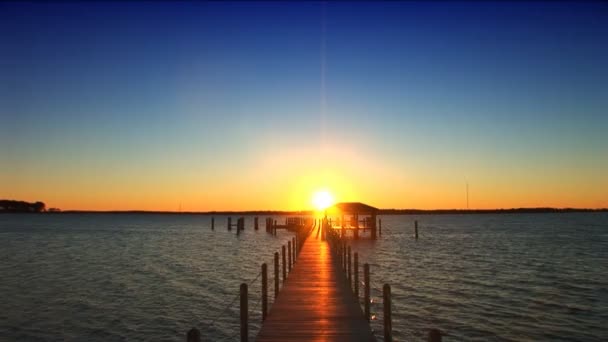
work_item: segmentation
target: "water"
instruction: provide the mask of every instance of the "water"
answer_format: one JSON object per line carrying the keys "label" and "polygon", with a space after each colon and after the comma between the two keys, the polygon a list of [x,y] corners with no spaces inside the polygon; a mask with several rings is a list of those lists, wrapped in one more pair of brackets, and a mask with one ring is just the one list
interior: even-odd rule
{"label": "water", "polygon": [[[226,230],[226,217],[216,217],[216,230],[210,231],[210,216],[194,215],[83,214],[63,215],[20,215],[0,214],[0,339],[26,341],[49,340],[87,341],[155,340],[182,341],[190,327],[197,326],[210,341],[238,340],[238,303],[230,304],[238,293],[239,283],[252,281],[250,289],[251,337],[259,330],[259,270],[264,261],[271,267],[272,255],[294,235],[283,231],[275,238],[264,232],[262,216],[259,231],[253,231],[253,218],[246,217],[246,231],[240,236]],[[359,251],[361,262],[370,262],[375,303],[371,307],[378,317],[371,325],[381,335],[382,311],[380,289],[383,283],[391,283],[393,295],[393,327],[395,340],[422,341],[428,328],[437,328],[446,333],[445,341],[474,340],[564,340],[597,341],[608,340],[608,215],[604,213],[570,213],[566,214],[544,214],[383,216],[383,237],[375,242],[363,240],[352,244],[353,251]],[[413,220],[420,222],[420,239],[413,239]]]}

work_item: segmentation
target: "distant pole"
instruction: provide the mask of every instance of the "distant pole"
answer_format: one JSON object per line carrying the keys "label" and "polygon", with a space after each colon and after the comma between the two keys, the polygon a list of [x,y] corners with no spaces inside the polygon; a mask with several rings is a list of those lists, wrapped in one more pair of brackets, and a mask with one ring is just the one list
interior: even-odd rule
{"label": "distant pole", "polygon": [[383,298],[384,320],[384,341],[388,342],[392,342],[393,338],[392,337],[392,327],[391,296],[391,289],[389,284],[384,284],[383,289]]}
{"label": "distant pole", "polygon": [[365,262],[364,267],[364,281],[365,285],[364,294],[364,310],[365,316],[368,322],[370,321],[370,273],[369,264]]}
{"label": "distant pole", "polygon": [[258,221],[258,217],[255,217],[254,220],[254,229],[257,230],[259,229]]}
{"label": "distant pole", "polygon": [[279,289],[279,253],[275,251],[274,256],[274,294],[275,302],[278,297]]}
{"label": "distant pole", "polygon": [[240,285],[240,328],[241,342],[248,342],[248,291],[246,282]]}
{"label": "distant pole", "polygon": [[379,236],[382,236],[382,221],[383,220],[379,219]]}
{"label": "distant pole", "polygon": [[214,217],[212,217],[211,220],[211,229],[214,230]]}
{"label": "distant pole", "polygon": [[267,268],[267,264],[263,262],[262,267],[262,318],[263,322],[266,319],[268,306],[268,289]]}
{"label": "distant pole", "polygon": [[231,217],[228,217],[227,220],[227,226],[228,230],[231,230],[232,227],[231,222]]}
{"label": "distant pole", "polygon": [[415,224],[415,239],[418,239],[418,222],[416,219]]}

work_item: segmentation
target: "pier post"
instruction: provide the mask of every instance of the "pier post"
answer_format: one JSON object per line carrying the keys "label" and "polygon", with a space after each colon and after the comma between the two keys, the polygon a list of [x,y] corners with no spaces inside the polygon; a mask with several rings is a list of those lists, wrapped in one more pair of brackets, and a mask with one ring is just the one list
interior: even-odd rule
{"label": "pier post", "polygon": [[288,271],[291,272],[292,262],[292,245],[291,241],[288,241]]}
{"label": "pier post", "polygon": [[356,251],[354,254],[354,291],[358,302],[359,299],[359,265],[358,254]]}
{"label": "pier post", "polygon": [[214,217],[212,217],[211,220],[211,229],[214,230]]}
{"label": "pier post", "polygon": [[431,329],[428,334],[428,342],[442,342],[442,337],[441,332],[437,329]]}
{"label": "pier post", "polygon": [[263,322],[266,319],[268,307],[268,287],[267,268],[267,264],[263,262],[261,271],[262,273],[262,318]]}
{"label": "pier post", "polygon": [[273,235],[276,236],[277,234],[277,227],[276,229],[277,224],[277,220],[274,220],[273,229]]}
{"label": "pier post", "polygon": [[201,342],[201,334],[199,330],[195,328],[193,328],[187,332],[187,342]]}
{"label": "pier post", "polygon": [[248,291],[246,282],[240,285],[240,338],[241,342],[248,342]]}
{"label": "pier post", "polygon": [[358,214],[355,214],[355,222],[354,233],[353,235],[355,240],[358,240],[359,238],[359,218]]}
{"label": "pier post", "polygon": [[383,289],[383,294],[384,324],[384,341],[388,342],[392,342],[392,320],[391,313],[392,315],[391,308],[391,289],[389,284],[384,284]]}
{"label": "pier post", "polygon": [[231,217],[228,217],[227,220],[227,227],[229,231],[232,229],[231,221]]}
{"label": "pier post", "polygon": [[292,239],[293,252],[292,263],[293,264],[295,265],[296,257],[297,253],[296,252],[297,247],[296,244],[296,239],[294,236]]}
{"label": "pier post", "polygon": [[348,246],[348,267],[347,276],[350,290],[352,291],[352,257],[351,246]]}
{"label": "pier post", "polygon": [[379,219],[379,236],[382,236],[382,221],[383,220]]}
{"label": "pier post", "polygon": [[236,229],[236,234],[237,236],[240,235],[241,227],[241,222],[242,218],[238,218],[237,220]]}
{"label": "pier post", "polygon": [[283,282],[287,281],[286,280],[286,274],[287,276],[286,269],[286,262],[285,245],[283,245],[282,248],[282,270]]}
{"label": "pier post", "polygon": [[418,222],[416,219],[415,224],[415,239],[418,239]]}
{"label": "pier post", "polygon": [[254,229],[257,230],[259,229],[258,221],[258,217],[255,217],[254,220]]}
{"label": "pier post", "polygon": [[376,215],[374,214],[372,214],[372,220],[371,235],[371,239],[377,239],[377,228]]}
{"label": "pier post", "polygon": [[342,265],[345,272],[347,271],[347,253],[346,242],[343,242],[343,265]]}
{"label": "pier post", "polygon": [[277,299],[279,291],[279,253],[275,251],[274,256],[274,296],[276,302],[276,298]]}
{"label": "pier post", "polygon": [[370,321],[370,275],[369,264],[365,262],[364,267],[364,281],[365,285],[364,296],[364,309],[365,317],[368,322]]}

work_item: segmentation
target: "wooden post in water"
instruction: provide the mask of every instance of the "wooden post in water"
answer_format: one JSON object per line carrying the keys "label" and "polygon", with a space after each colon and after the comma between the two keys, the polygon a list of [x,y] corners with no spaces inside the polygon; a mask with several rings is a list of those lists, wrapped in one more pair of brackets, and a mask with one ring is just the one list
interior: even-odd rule
{"label": "wooden post in water", "polygon": [[255,217],[254,220],[254,229],[257,230],[259,229],[258,221],[258,217]]}
{"label": "wooden post in water", "polygon": [[343,242],[343,269],[345,273],[347,270],[347,253],[346,242]]}
{"label": "wooden post in water", "polygon": [[379,236],[382,236],[382,221],[383,220],[379,219]]}
{"label": "wooden post in water", "polygon": [[364,296],[364,309],[365,317],[368,322],[370,321],[370,273],[369,264],[365,262],[364,267],[364,281],[365,285]]}
{"label": "wooden post in water", "polygon": [[359,299],[359,267],[358,254],[356,251],[354,254],[354,291],[358,302]]}
{"label": "wooden post in water", "polygon": [[377,239],[377,229],[376,214],[372,214],[372,220],[371,235],[371,239]]}
{"label": "wooden post in water", "polygon": [[201,334],[199,330],[195,328],[193,328],[187,332],[187,342],[201,342]]}
{"label": "wooden post in water", "polygon": [[291,241],[288,241],[288,271],[291,272],[292,260],[292,245]]}
{"label": "wooden post in water", "polygon": [[211,229],[214,230],[214,217],[212,217],[211,220]]}
{"label": "wooden post in water", "polygon": [[273,235],[276,236],[277,234],[277,227],[276,229],[277,224],[277,220],[274,220],[273,229]]}
{"label": "wooden post in water", "polygon": [[227,220],[227,227],[229,231],[232,229],[231,218],[232,217],[228,217]]}
{"label": "wooden post in water", "polygon": [[295,264],[296,258],[297,253],[296,252],[297,247],[296,244],[296,239],[294,236],[292,239],[292,244],[293,248],[292,253],[293,253],[292,260],[292,264],[296,265]]}
{"label": "wooden post in water", "polygon": [[279,291],[279,253],[275,251],[274,256],[274,296],[276,302],[276,298],[277,299]]}
{"label": "wooden post in water", "polygon": [[268,307],[268,289],[267,268],[267,264],[263,262],[261,271],[262,273],[262,318],[263,322],[266,319]]}
{"label": "wooden post in water", "polygon": [[359,218],[358,214],[355,214],[355,222],[354,233],[353,235],[355,240],[358,240],[359,238]]}
{"label": "wooden post in water", "polygon": [[246,283],[242,283],[240,286],[240,332],[241,342],[248,342],[248,289]]}
{"label": "wooden post in water", "polygon": [[384,324],[384,341],[388,342],[392,342],[392,319],[391,314],[392,316],[391,307],[391,289],[389,284],[384,284],[383,289],[383,294]]}
{"label": "wooden post in water", "polygon": [[415,239],[418,239],[418,222],[416,219],[415,224]]}
{"label": "wooden post in water", "polygon": [[351,247],[349,244],[348,249],[348,267],[347,278],[349,283],[349,287],[352,292],[352,256]]}
{"label": "wooden post in water", "polygon": [[285,245],[283,245],[282,248],[282,270],[283,282],[287,281],[286,280],[286,274],[287,276],[286,269],[286,258],[285,249]]}
{"label": "wooden post in water", "polygon": [[237,236],[240,235],[241,227],[241,222],[242,218],[238,218],[237,220],[236,229],[236,234]]}
{"label": "wooden post in water", "polygon": [[442,337],[441,332],[437,329],[431,329],[428,334],[428,342],[442,342]]}

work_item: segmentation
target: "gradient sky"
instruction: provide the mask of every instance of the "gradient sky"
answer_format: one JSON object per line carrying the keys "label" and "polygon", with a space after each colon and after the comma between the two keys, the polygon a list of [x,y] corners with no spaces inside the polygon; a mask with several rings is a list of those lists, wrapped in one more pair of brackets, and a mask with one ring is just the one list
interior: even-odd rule
{"label": "gradient sky", "polygon": [[469,182],[470,208],[555,207],[608,207],[608,3],[451,3],[222,3],[59,3],[0,3],[0,198],[45,201],[47,206],[74,209],[217,210],[308,209],[313,191],[328,188],[338,201],[362,201],[382,208],[466,208],[466,183]]}

